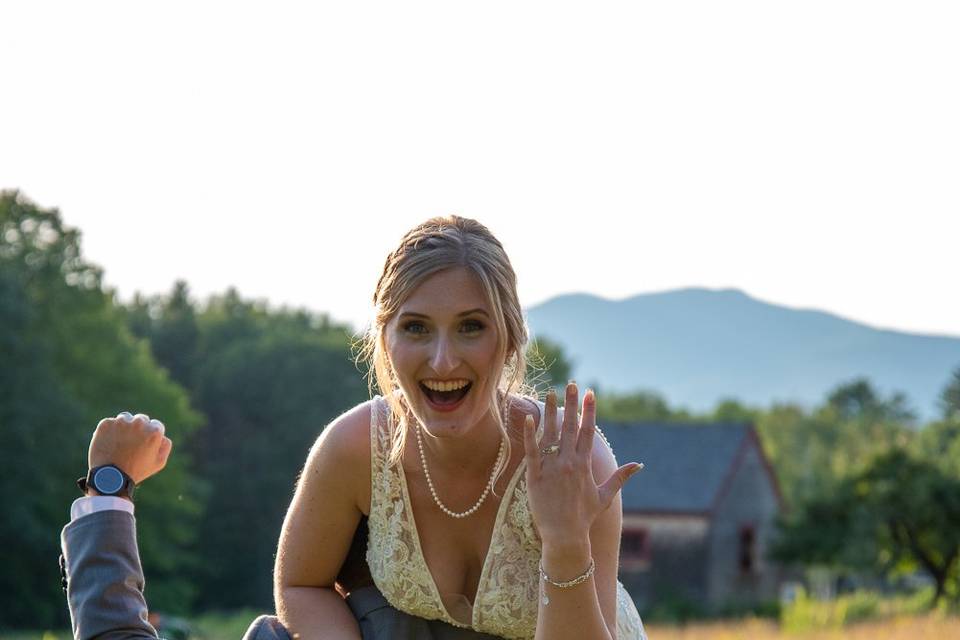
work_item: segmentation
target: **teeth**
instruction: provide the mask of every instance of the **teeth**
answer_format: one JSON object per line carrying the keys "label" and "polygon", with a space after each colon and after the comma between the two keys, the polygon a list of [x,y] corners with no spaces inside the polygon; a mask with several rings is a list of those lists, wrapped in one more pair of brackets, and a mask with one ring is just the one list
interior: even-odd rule
{"label": "teeth", "polygon": [[460,389],[468,385],[471,381],[462,379],[460,380],[445,381],[427,380],[423,380],[422,384],[429,389],[435,391],[447,392]]}

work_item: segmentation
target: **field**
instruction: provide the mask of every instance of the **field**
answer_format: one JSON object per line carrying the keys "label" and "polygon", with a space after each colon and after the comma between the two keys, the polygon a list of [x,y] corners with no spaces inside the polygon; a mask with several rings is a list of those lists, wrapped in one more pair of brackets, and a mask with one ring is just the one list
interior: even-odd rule
{"label": "field", "polygon": [[810,630],[801,632],[783,632],[775,622],[752,620],[733,622],[697,624],[684,627],[648,625],[647,632],[650,640],[943,640],[960,639],[960,618],[929,615],[923,616],[900,617],[886,620],[858,623],[843,628]]}
{"label": "field", "polygon": [[[751,620],[732,622],[694,624],[683,627],[649,625],[647,629],[649,640],[943,640],[960,639],[960,617],[928,615],[924,616],[906,616],[880,621],[863,622],[837,629],[824,629],[801,632],[791,632],[781,631],[777,624],[769,621]],[[240,640],[248,622],[256,616],[252,613],[221,615],[208,615],[194,621],[195,633],[193,637],[197,640]],[[68,630],[56,632],[17,632],[13,634],[0,634],[0,640],[70,640],[71,635]]]}

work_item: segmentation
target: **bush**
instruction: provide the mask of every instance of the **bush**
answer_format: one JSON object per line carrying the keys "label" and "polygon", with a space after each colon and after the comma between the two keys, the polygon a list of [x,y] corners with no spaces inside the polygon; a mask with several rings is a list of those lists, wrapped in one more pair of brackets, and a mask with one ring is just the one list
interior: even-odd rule
{"label": "bush", "polygon": [[[934,598],[934,589],[929,587],[910,594],[891,597],[885,597],[873,591],[856,591],[828,601],[822,601],[809,598],[802,589],[794,602],[783,606],[781,614],[782,629],[789,632],[805,632],[818,629],[840,629],[848,625],[866,620],[916,616],[922,615],[930,612]],[[947,604],[942,601],[938,611],[945,614],[950,612]]]}

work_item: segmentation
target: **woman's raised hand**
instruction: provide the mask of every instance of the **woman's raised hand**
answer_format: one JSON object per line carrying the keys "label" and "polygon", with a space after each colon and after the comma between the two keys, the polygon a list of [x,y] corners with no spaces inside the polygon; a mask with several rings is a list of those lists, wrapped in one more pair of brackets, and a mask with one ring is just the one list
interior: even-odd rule
{"label": "woman's raised hand", "polygon": [[99,422],[91,440],[88,457],[88,464],[91,469],[106,464],[112,464],[120,468],[138,484],[147,478],[163,469],[171,451],[172,441],[166,437],[164,424],[143,414],[134,415],[124,411],[115,418],[104,419]]}
{"label": "woman's raised hand", "polygon": [[527,415],[524,433],[524,443],[527,466],[526,475],[530,506],[534,520],[542,540],[560,543],[587,538],[592,524],[599,514],[609,507],[613,498],[631,476],[643,467],[639,463],[629,463],[618,468],[599,486],[594,479],[591,460],[596,430],[596,399],[591,389],[585,394],[579,420],[577,409],[579,398],[577,386],[572,382],[566,386],[562,424],[558,420],[557,395],[551,390],[547,396],[544,413],[544,429],[540,443],[536,442],[536,427],[532,416]]}

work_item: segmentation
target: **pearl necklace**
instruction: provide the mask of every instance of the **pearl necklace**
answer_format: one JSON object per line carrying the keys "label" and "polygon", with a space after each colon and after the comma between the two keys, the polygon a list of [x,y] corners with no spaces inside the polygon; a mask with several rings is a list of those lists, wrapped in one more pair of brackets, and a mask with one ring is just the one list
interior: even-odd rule
{"label": "pearl necklace", "polygon": [[435,503],[444,513],[453,518],[463,518],[471,515],[477,511],[483,503],[492,489],[494,482],[494,477],[503,455],[504,451],[504,442],[502,438],[500,444],[498,454],[486,486],[482,494],[476,503],[472,507],[465,511],[461,512],[455,512],[444,505],[439,498],[432,481],[428,468],[421,436],[419,423],[416,424],[416,434],[420,457],[428,487]]}

